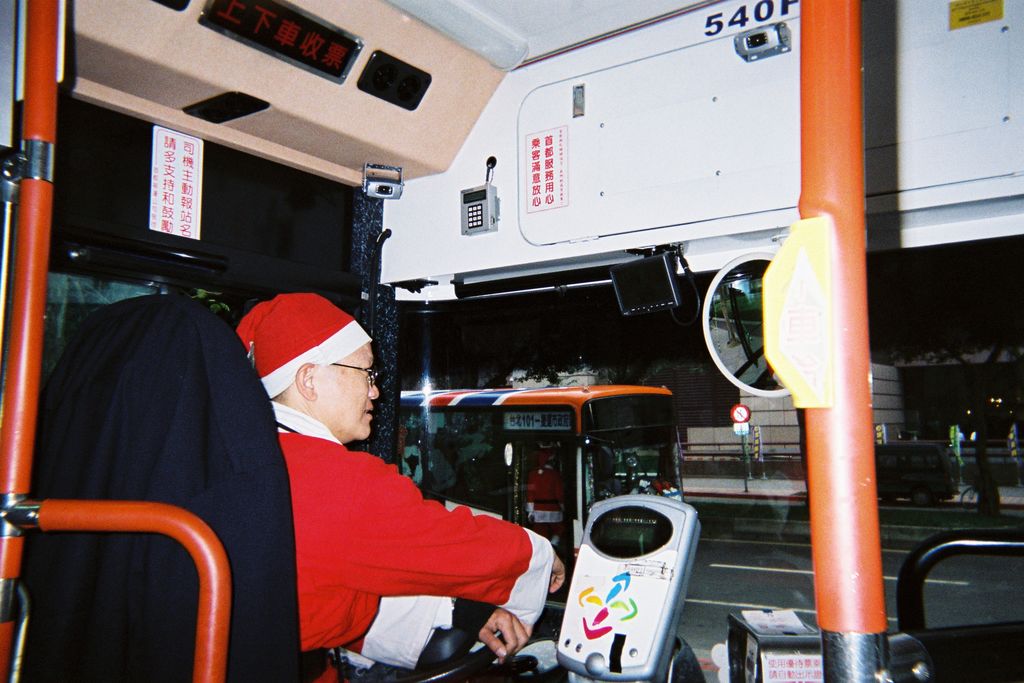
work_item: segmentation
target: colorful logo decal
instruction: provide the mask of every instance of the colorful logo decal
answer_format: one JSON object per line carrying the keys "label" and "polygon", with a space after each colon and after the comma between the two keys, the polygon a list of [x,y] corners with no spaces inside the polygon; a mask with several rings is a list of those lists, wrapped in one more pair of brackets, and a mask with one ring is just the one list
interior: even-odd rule
{"label": "colorful logo decal", "polygon": [[[631,579],[628,571],[613,577],[614,585],[603,600],[596,594],[593,586],[584,589],[578,596],[579,606],[586,607],[585,603],[592,604],[600,608],[596,615],[588,625],[586,618],[582,619],[585,636],[590,640],[597,639],[612,631],[612,625],[600,625],[611,616],[617,616],[619,622],[627,622],[638,615],[638,606],[634,600],[620,595],[629,589]],[[625,615],[617,614],[624,611]]]}

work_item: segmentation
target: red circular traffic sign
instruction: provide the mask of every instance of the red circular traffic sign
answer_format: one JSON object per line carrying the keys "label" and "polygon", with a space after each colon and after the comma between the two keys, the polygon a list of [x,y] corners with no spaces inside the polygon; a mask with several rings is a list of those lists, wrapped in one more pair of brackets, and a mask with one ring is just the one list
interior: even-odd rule
{"label": "red circular traffic sign", "polygon": [[744,423],[748,422],[751,416],[751,410],[745,404],[735,404],[730,410],[730,416],[734,423]]}

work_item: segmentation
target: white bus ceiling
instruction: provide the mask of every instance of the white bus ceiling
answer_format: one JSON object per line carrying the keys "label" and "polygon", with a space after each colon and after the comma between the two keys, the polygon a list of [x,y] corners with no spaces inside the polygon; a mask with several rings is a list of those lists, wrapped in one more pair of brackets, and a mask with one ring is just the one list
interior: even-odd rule
{"label": "white bus ceiling", "polygon": [[[290,5],[361,40],[363,46],[343,84],[315,75],[199,24],[206,1],[194,0],[180,13],[154,2],[79,0],[73,3],[73,96],[352,185],[360,185],[365,162],[403,167],[406,184],[402,198],[384,203],[384,226],[394,231],[383,251],[382,280],[386,283],[420,282],[419,292],[398,289],[402,299],[453,299],[454,283],[486,282],[615,263],[631,257],[626,251],[678,242],[694,270],[711,271],[745,252],[773,250],[797,216],[800,182],[799,135],[800,0],[515,2],[492,0],[294,0]],[[864,0],[863,18],[866,175],[869,247],[892,249],[1024,233],[1024,70],[1024,2],[1005,2],[1001,19],[950,29],[950,3],[929,0]],[[430,86],[416,110],[410,111],[363,93],[355,85],[373,52],[381,50],[430,74]],[[536,186],[526,163],[528,138],[554,131],[563,160],[557,171],[563,193],[551,208],[530,206]],[[497,161],[492,181],[499,208],[496,231],[465,235],[461,230],[461,190],[483,186],[489,156]],[[242,92],[270,103],[264,110],[219,125],[183,113],[182,108],[226,92]],[[748,31],[778,31],[783,22],[790,49],[750,62],[739,57],[733,38]]]}
{"label": "white bus ceiling", "polygon": [[[800,2],[760,4],[764,20],[729,27],[729,18],[757,3],[723,2],[517,69],[505,76],[448,172],[409,183],[401,201],[385,203],[385,225],[395,232],[385,251],[383,279],[393,282],[423,279],[439,283],[409,297],[442,299],[454,295],[451,280],[469,283],[629,258],[625,249],[682,242],[691,267],[699,271],[715,270],[739,254],[774,250],[797,213],[800,188],[799,85]],[[865,0],[863,32],[867,214],[869,248],[911,247],[1024,233],[1024,73],[1013,65],[1024,63],[1024,3],[1005,2],[1003,19],[951,31],[948,2]],[[564,133],[566,205],[531,213],[531,180],[525,158],[528,135],[554,129]],[[493,183],[500,201],[500,221],[495,232],[465,236],[460,231],[460,190],[484,184],[486,158],[497,158]],[[747,63],[736,54],[734,36],[782,20],[791,31],[793,51]],[[573,87],[584,90],[584,114],[573,116]]]}

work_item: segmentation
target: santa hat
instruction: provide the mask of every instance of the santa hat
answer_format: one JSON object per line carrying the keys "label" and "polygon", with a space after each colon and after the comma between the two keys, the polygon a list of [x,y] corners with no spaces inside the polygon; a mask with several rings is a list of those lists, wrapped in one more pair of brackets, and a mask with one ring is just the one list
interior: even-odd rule
{"label": "santa hat", "polygon": [[270,301],[259,303],[242,318],[236,330],[247,350],[268,394],[272,398],[284,391],[292,382],[299,367],[307,363],[326,365],[340,361],[370,341],[370,337],[351,316],[321,296],[309,293],[280,294]]}

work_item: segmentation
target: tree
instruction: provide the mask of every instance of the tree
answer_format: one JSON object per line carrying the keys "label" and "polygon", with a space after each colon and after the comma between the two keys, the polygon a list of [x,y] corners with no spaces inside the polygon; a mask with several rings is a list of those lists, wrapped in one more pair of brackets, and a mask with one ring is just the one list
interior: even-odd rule
{"label": "tree", "polygon": [[1024,244],[1020,239],[996,240],[925,249],[908,249],[869,256],[869,303],[872,353],[907,362],[945,364],[958,368],[963,395],[953,398],[969,409],[977,435],[975,455],[978,467],[979,513],[997,516],[1000,508],[999,490],[988,458],[987,441],[989,435],[988,400],[1000,364],[1024,355],[1024,299],[1018,279]]}

